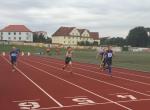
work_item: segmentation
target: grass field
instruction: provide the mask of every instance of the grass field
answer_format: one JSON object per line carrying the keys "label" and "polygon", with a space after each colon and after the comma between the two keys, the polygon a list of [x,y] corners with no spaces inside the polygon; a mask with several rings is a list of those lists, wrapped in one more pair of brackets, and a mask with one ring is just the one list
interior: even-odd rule
{"label": "grass field", "polygon": [[[121,52],[119,53],[115,53],[115,55],[113,59],[113,66],[127,68],[135,70],[148,71],[150,71],[150,53],[138,52],[139,53],[125,52]],[[91,63],[98,64],[98,60],[96,58],[96,51],[92,50],[74,50],[74,54],[73,59],[75,61],[87,63]],[[54,54],[51,55],[52,57],[60,59],[64,59],[65,53],[62,49],[62,55],[58,55],[58,56]]]}
{"label": "grass field", "polygon": [[12,48],[14,46],[17,48],[18,48],[22,51],[26,52],[37,53],[41,52],[45,50],[44,48],[31,46],[18,45],[4,45],[0,44],[0,52],[4,52],[2,51],[6,52],[10,52],[10,51]]}
{"label": "grass field", "polygon": [[[134,53],[130,52],[122,52],[120,53],[115,53],[115,57],[113,59],[113,66],[127,68],[135,70],[148,71],[150,72],[150,53],[139,52]],[[94,50],[74,50],[73,61],[76,61],[85,63],[89,63],[98,64],[98,60],[96,58],[96,51]],[[17,46],[15,47],[20,48],[21,51],[28,52],[28,51],[32,53],[37,53],[41,52],[45,53],[45,48],[36,47],[30,46]],[[56,55],[55,49],[52,49],[49,55],[50,56],[54,58],[56,58],[64,60],[65,56],[65,49],[61,49],[61,55]],[[0,45],[0,52],[5,51],[5,52],[9,52],[11,49],[13,45]]]}

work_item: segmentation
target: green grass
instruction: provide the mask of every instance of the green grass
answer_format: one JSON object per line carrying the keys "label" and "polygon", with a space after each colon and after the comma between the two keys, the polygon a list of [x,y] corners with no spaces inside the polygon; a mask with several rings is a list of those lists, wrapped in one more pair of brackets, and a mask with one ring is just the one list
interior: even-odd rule
{"label": "green grass", "polygon": [[139,52],[137,53],[127,52],[124,52],[120,53],[116,53],[115,57],[114,58],[114,66],[121,67],[123,67],[136,70],[149,71],[150,71],[150,53]]}
{"label": "green grass", "polygon": [[[119,53],[115,53],[115,57],[113,59],[113,66],[125,68],[136,70],[145,71],[149,71],[150,73],[150,53],[138,52],[139,53],[126,52],[123,52]],[[94,50],[90,50],[91,49],[87,50],[74,50],[73,55],[73,61],[76,61],[86,63],[98,64],[99,62],[96,58],[96,51]],[[36,47],[32,46],[24,46],[8,45],[0,45],[0,52],[4,52],[2,51],[9,52],[11,50],[12,46],[14,46],[18,48],[20,48],[21,51],[28,52],[28,51],[32,53],[37,53],[41,52],[45,53],[45,48]],[[51,52],[49,54],[51,57],[64,60],[66,51],[66,49],[61,49],[61,55],[56,55],[55,49],[51,49]]]}
{"label": "green grass", "polygon": [[[118,67],[126,68],[134,70],[147,71],[149,71],[150,73],[150,53],[138,52],[139,53],[126,52],[122,52],[120,53],[115,53],[115,55],[113,59],[113,66]],[[98,64],[99,62],[96,58],[96,51],[92,50],[74,50],[73,61],[76,61],[86,63]],[[60,59],[64,59],[65,57],[65,51],[63,50],[61,55],[56,56],[58,55],[52,54],[51,57],[52,57]]]}
{"label": "green grass", "polygon": [[13,46],[15,46],[15,47],[20,49],[21,51],[35,53],[44,52],[45,50],[45,48],[37,47],[31,46],[17,45],[4,45],[0,44],[0,52],[4,52],[3,51],[8,53],[9,52],[11,51]]}

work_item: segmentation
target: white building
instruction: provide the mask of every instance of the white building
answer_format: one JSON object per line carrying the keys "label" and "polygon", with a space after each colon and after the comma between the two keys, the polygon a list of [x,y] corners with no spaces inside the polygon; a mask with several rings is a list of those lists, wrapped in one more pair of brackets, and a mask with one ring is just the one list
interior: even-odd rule
{"label": "white building", "polygon": [[89,30],[85,29],[78,29],[75,27],[60,27],[52,36],[52,43],[55,44],[71,45],[76,45],[79,43],[77,42],[86,41],[93,43],[94,41],[98,42],[99,45],[100,43],[99,33],[97,32],[90,32]]}
{"label": "white building", "polygon": [[0,40],[7,41],[22,41],[20,42],[24,41],[29,42],[33,42],[33,35],[32,31],[27,28],[26,26],[22,25],[10,25],[4,28],[5,29],[0,30]]}

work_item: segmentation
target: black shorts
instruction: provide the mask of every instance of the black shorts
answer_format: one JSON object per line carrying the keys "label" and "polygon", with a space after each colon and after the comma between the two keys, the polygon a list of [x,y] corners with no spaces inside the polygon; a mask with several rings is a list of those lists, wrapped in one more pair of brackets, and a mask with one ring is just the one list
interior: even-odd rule
{"label": "black shorts", "polygon": [[106,63],[106,58],[104,58],[102,62],[102,66],[105,67],[107,62]]}
{"label": "black shorts", "polygon": [[11,63],[14,64],[17,62],[17,57],[11,57]]}
{"label": "black shorts", "polygon": [[72,60],[71,57],[66,57],[65,62],[65,64],[69,64]]}
{"label": "black shorts", "polygon": [[112,65],[112,58],[108,58],[106,62],[108,66],[109,65]]}

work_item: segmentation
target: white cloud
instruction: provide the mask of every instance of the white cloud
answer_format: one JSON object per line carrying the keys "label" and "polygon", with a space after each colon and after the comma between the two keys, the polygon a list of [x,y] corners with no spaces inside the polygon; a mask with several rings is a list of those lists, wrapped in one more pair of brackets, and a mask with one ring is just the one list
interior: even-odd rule
{"label": "white cloud", "polygon": [[101,35],[102,36],[120,36],[125,37],[130,29],[136,26],[143,26],[150,27],[150,21],[149,23],[150,13],[150,1],[148,0],[81,0],[42,0],[16,0],[8,1],[0,0],[0,16],[1,14],[0,21],[0,28],[1,28],[9,24],[24,24],[28,26],[34,31],[35,30],[43,30],[48,31],[51,35],[58,28],[63,25],[66,26],[74,26],[82,28],[87,28],[92,30],[93,31],[98,31]]}

